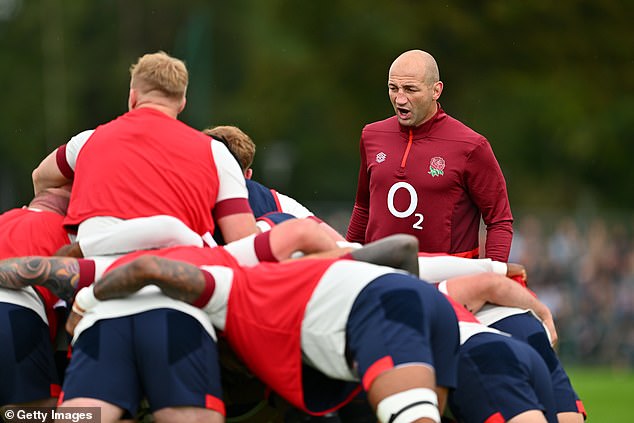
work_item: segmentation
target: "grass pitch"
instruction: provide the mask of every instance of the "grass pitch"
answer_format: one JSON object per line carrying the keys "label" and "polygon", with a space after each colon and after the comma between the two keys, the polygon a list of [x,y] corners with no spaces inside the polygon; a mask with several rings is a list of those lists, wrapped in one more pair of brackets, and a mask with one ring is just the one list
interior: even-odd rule
{"label": "grass pitch", "polygon": [[570,367],[566,366],[566,370],[578,394],[582,400],[588,415],[587,423],[622,423],[634,421],[634,374],[633,370],[617,370],[605,368]]}

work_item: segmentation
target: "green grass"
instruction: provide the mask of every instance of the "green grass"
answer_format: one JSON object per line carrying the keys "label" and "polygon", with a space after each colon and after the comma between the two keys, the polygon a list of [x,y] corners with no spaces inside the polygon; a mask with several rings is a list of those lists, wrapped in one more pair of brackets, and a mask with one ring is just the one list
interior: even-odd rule
{"label": "green grass", "polygon": [[625,370],[615,370],[607,368],[566,367],[567,372],[578,394],[582,400],[588,415],[587,423],[625,423],[634,421],[634,413],[631,407],[634,403],[634,372]]}

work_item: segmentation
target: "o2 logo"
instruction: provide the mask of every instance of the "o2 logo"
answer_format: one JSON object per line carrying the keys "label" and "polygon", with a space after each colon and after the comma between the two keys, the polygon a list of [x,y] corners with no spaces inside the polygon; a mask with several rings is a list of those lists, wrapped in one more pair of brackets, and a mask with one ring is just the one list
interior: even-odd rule
{"label": "o2 logo", "polygon": [[[396,182],[389,190],[387,198],[387,208],[392,215],[398,218],[407,218],[413,215],[416,219],[415,223],[412,226],[413,229],[422,230],[423,228],[422,224],[424,219],[423,213],[414,213],[418,205],[418,196],[416,191],[412,185],[406,182]],[[404,189],[409,193],[410,201],[408,207],[403,211],[397,210],[394,204],[394,198],[398,189]]]}

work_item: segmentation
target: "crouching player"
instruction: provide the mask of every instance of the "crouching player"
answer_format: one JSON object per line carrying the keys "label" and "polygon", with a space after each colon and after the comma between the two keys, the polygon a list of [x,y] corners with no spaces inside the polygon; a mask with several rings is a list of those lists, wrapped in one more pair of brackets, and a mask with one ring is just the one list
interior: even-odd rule
{"label": "crouching player", "polygon": [[[54,356],[57,336],[58,322],[65,314],[65,304],[42,285],[15,290],[0,288],[0,369],[0,406],[12,405],[33,406],[53,406],[60,391],[60,380]],[[62,225],[70,195],[69,189],[64,188],[52,188],[40,191],[26,207],[9,210],[0,215],[0,259],[25,255],[52,255],[61,247],[69,243],[70,239]]]}
{"label": "crouching player", "polygon": [[421,283],[418,278],[390,268],[344,259],[305,259],[276,264],[264,263],[248,268],[212,265],[219,262],[213,250],[184,247],[128,255],[116,262],[100,281],[78,294],[77,301],[82,308],[90,309],[101,300],[117,298],[130,294],[147,285],[156,285],[166,294],[204,308],[214,326],[223,333],[232,347],[253,373],[292,405],[315,415],[325,414],[342,406],[363,388],[367,391],[368,402],[381,422],[440,422],[440,412],[445,406],[448,389],[455,387],[458,347],[458,329],[455,315],[447,299],[431,286]]}
{"label": "crouching player", "polygon": [[[92,260],[69,258],[26,257],[6,260],[0,263],[0,285],[10,288],[17,289],[32,285],[43,285],[65,298],[70,298],[75,288],[91,282],[90,278],[95,278],[95,264]],[[65,389],[69,386],[69,391],[76,389],[79,383],[80,397],[75,392],[74,397],[82,399],[84,405],[97,405],[102,406],[102,417],[107,421],[115,420],[126,410],[133,415],[136,402],[133,398],[118,399],[111,396],[121,394],[120,389],[107,389],[112,394],[105,399],[101,394],[97,395],[92,394],[82,396],[87,388],[85,382],[85,372],[80,371],[74,372],[71,368]],[[228,247],[211,249],[194,247],[180,249],[176,248],[172,251],[189,251],[188,257],[202,254],[201,259],[203,263],[210,261],[209,254],[213,257],[212,262],[217,263],[227,264],[231,267],[239,268]],[[165,298],[156,297],[157,292],[145,292],[138,295],[145,294],[146,298],[137,298],[137,306],[143,302],[147,305],[151,303],[151,307],[144,310],[154,313],[157,308],[160,312],[182,315],[191,313],[177,313],[183,311],[181,306],[172,303],[167,304]],[[255,246],[255,253],[250,255],[259,257],[258,248],[268,245],[268,252],[265,256],[277,256],[275,252],[280,252],[280,248],[274,248],[274,244],[283,244],[291,238],[287,237],[274,237],[275,233],[284,226],[280,225],[269,233],[256,237],[265,241],[251,240],[246,246]],[[85,333],[90,334],[90,326],[106,317],[111,316],[110,321],[113,316],[108,314],[108,310],[114,310],[116,301],[108,301],[102,308],[100,313],[86,313],[86,317],[82,321],[83,327],[79,331],[88,329]],[[82,342],[79,347],[75,345],[74,364],[81,368],[81,361],[85,358],[88,362],[91,357],[94,358],[94,349],[99,342]],[[138,319],[143,317],[144,311],[137,308],[136,312],[131,312],[129,307],[123,307],[127,310],[123,320]],[[146,348],[149,340],[153,339],[150,332],[143,340],[130,338],[127,343]],[[155,419],[164,417],[167,419],[179,417],[168,413],[162,413],[166,409],[161,409],[155,405],[153,410],[160,412],[155,414]],[[215,408],[218,412],[213,418],[221,417],[222,412],[222,404],[214,399]],[[369,252],[372,256],[372,246],[354,253],[358,255]],[[99,383],[89,383],[90,386],[103,386],[107,380],[99,380]],[[79,305],[81,301],[81,295],[74,305],[75,310],[80,311]],[[410,265],[412,271],[417,272],[416,259]],[[105,402],[86,401],[92,398],[96,399],[100,397],[104,398]],[[412,249],[408,242],[404,242],[406,252],[410,252]],[[73,381],[72,373],[82,376],[78,381]],[[295,251],[297,247],[287,246],[287,252]],[[94,337],[85,335],[84,339],[95,341]],[[84,349],[86,353],[78,356],[77,351]],[[393,246],[387,249],[392,253],[397,250]],[[67,400],[62,405],[74,405]],[[335,256],[342,253],[339,251],[334,251]],[[154,373],[151,369],[143,373]],[[207,326],[198,319],[204,328]],[[152,393],[145,392],[150,398]],[[134,285],[138,289],[143,285]],[[100,307],[91,307],[91,311]],[[203,337],[205,331],[200,331]],[[161,303],[166,307],[160,307]],[[451,379],[449,375],[446,379]],[[112,339],[107,342],[111,343]]]}

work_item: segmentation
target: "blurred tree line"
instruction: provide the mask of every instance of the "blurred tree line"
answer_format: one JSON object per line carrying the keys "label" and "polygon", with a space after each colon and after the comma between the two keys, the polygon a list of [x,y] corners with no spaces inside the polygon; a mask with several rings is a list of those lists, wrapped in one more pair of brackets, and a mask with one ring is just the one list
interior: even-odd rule
{"label": "blurred tree line", "polygon": [[227,2],[204,0],[88,0],[0,0],[0,35],[3,111],[0,117],[0,206],[3,210],[27,203],[31,196],[30,172],[48,153],[75,134],[109,120],[126,111],[130,64],[144,53],[162,50],[185,60],[191,73],[187,106],[181,119],[198,129],[217,124],[235,124],[250,134],[257,144],[255,177],[304,202],[335,201],[352,208],[358,169],[358,140],[363,124],[392,115],[387,93],[387,71],[393,59],[404,50],[419,48],[431,52],[438,61],[445,88],[440,101],[446,111],[488,137],[506,175],[513,210],[542,209],[569,211],[584,208],[627,212],[634,207],[634,144],[630,140],[634,131],[634,2],[613,0],[593,1],[449,1],[435,2],[404,0],[367,2],[356,1],[238,0]]}

